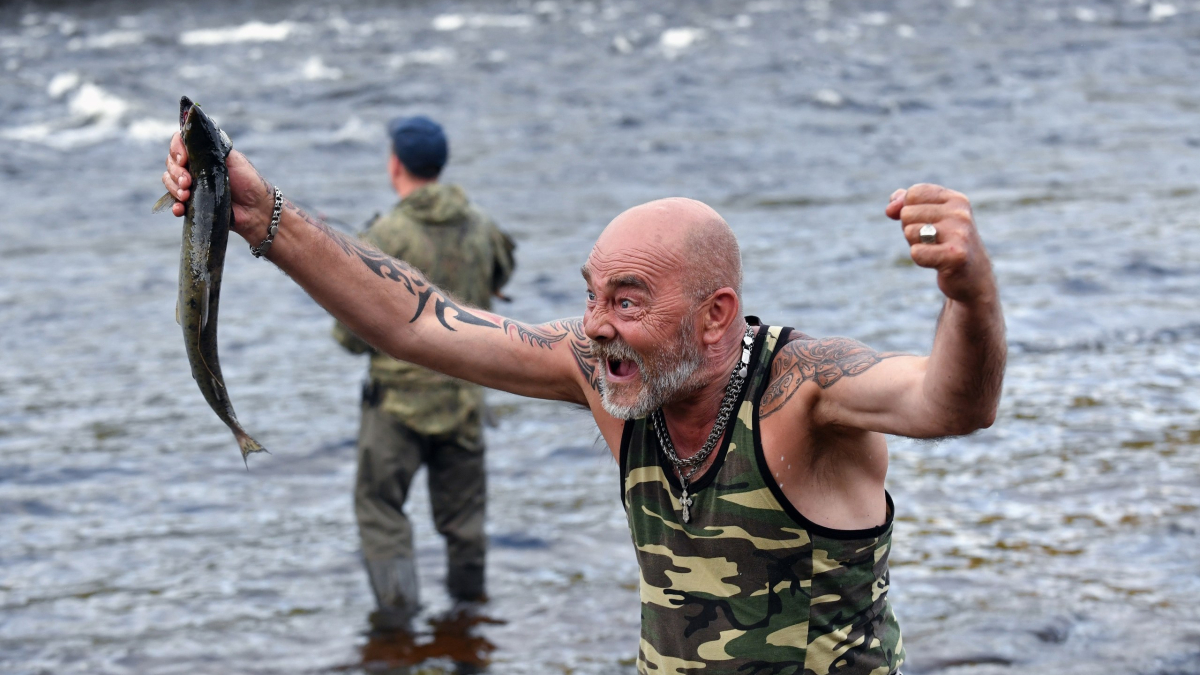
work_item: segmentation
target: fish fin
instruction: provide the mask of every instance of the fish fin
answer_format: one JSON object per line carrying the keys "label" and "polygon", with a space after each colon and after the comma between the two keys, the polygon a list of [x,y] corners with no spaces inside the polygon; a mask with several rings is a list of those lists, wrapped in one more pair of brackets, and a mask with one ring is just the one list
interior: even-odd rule
{"label": "fish fin", "polygon": [[181,325],[181,322],[179,308],[179,304],[178,299],[175,308],[175,318],[177,325]]}
{"label": "fish fin", "polygon": [[266,452],[266,449],[259,443],[247,434],[245,432],[235,431],[235,435],[245,463],[248,470],[248,455],[255,452]]}
{"label": "fish fin", "polygon": [[210,287],[207,281],[203,283],[203,293],[200,327],[202,331],[206,327],[209,316]]}
{"label": "fish fin", "polygon": [[233,148],[232,141],[223,129],[218,128],[219,135],[222,143],[221,152],[223,158],[229,155]]}
{"label": "fish fin", "polygon": [[152,208],[152,213],[156,214],[161,212],[169,207],[173,206],[176,201],[172,195],[168,192],[158,199]]}

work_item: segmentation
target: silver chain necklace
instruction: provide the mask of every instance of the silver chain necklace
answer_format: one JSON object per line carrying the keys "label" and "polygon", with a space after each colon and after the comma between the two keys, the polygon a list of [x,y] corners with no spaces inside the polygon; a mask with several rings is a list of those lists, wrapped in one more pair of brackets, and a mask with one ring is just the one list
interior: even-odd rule
{"label": "silver chain necklace", "polygon": [[697,453],[686,459],[679,459],[670,436],[661,407],[652,413],[650,419],[654,427],[661,447],[679,475],[682,491],[680,500],[682,521],[686,523],[690,521],[690,511],[693,501],[688,492],[690,480],[706,461],[718,444],[723,436],[735,403],[741,392],[748,374],[749,360],[754,337],[752,330],[747,325],[743,339],[743,348],[740,362],[735,365],[726,388],[716,420],[704,445]]}

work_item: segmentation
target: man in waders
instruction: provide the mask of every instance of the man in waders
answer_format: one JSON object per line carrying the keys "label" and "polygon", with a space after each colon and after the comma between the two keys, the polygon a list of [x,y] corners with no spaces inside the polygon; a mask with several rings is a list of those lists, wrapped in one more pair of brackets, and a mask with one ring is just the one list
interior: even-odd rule
{"label": "man in waders", "polygon": [[[485,598],[485,464],[481,422],[483,387],[392,358],[375,350],[339,321],[334,327],[334,338],[353,354],[370,354],[368,381],[364,386],[354,502],[365,565],[379,608],[370,617],[376,629],[405,630],[418,608],[418,586],[411,524],[403,510],[412,480],[419,467],[425,465],[435,526],[447,543],[447,588],[457,608]],[[389,214],[375,217],[360,238],[388,255],[405,261],[458,300],[486,309],[510,277],[514,267],[512,240],[484,213],[470,204],[461,187],[437,182],[448,157],[448,143],[440,124],[421,116],[393,120],[389,125],[392,149],[387,171],[400,201]]]}
{"label": "man in waders", "polygon": [[[884,212],[896,221],[914,264],[933,270],[945,300],[929,356],[881,353],[847,337],[815,337],[742,315],[742,269],[737,239],[712,207],[677,197],[636,206],[615,217],[600,235],[582,268],[582,317],[529,326],[470,306],[433,286],[416,268],[337,232],[289,203],[236,150],[228,157],[237,232],[253,246],[271,246],[267,256],[327,309],[382,352],[452,375],[522,395],[586,405],[619,465],[622,499],[640,566],[641,634],[638,673],[877,675],[896,673],[905,659],[899,626],[888,599],[893,503],[885,488],[888,457],[885,434],[930,438],[967,434],[994,423],[1006,359],[1003,316],[993,270],[964,194],[923,183],[892,193]],[[189,196],[186,149],[176,135],[162,181],[179,201]],[[797,287],[784,276],[773,282],[800,297],[820,297],[822,287]],[[840,234],[836,227],[814,228],[811,247]]]}

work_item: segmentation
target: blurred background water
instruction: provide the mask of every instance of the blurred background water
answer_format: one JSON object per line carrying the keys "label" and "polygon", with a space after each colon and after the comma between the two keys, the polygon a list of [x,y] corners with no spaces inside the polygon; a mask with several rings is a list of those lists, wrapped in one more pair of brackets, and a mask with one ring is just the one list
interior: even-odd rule
{"label": "blurred background water", "polygon": [[[385,177],[384,121],[398,114],[428,113],[446,124],[453,148],[447,179],[459,183],[517,237],[519,265],[504,312],[528,322],[581,314],[583,289],[577,270],[599,230],[620,210],[655,197],[685,194],[716,206],[743,242],[748,312],[819,335],[852,335],[880,349],[928,350],[940,301],[931,273],[911,266],[898,227],[881,215],[890,191],[920,181],[942,182],[971,196],[1002,287],[1012,351],[1001,412],[992,430],[935,444],[894,439],[889,486],[898,508],[892,591],[914,673],[1200,673],[1200,228],[1200,2],[922,0],[593,2],[263,2],[0,3],[0,671],[8,673],[282,673],[362,670],[371,599],[360,564],[350,502],[362,361],[343,354],[328,336],[329,317],[280,273],[233,245],[222,303],[221,350],[228,386],[245,426],[273,451],[243,467],[234,444],[191,382],[173,312],[180,222],[150,215],[181,93],[202,102],[237,144],[287,194],[353,229],[395,200]],[[638,629],[637,571],[618,499],[618,473],[586,414],[558,405],[490,393],[498,425],[488,431],[491,618],[469,648],[495,673],[632,673]],[[445,610],[443,555],[422,490],[411,499],[428,620]],[[432,648],[419,673],[454,672],[453,659]],[[427,648],[437,626],[422,624]]]}

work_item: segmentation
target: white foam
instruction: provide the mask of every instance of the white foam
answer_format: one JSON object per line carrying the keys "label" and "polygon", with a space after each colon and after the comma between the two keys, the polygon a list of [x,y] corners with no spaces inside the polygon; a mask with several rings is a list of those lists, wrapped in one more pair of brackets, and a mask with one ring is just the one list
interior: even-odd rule
{"label": "white foam", "polygon": [[145,36],[142,32],[134,30],[115,30],[104,34],[83,38],[74,38],[68,42],[67,48],[73,51],[84,49],[107,49],[140,44],[145,41]]}
{"label": "white foam", "polygon": [[521,29],[530,28],[534,25],[535,21],[532,16],[522,14],[512,15],[474,15],[467,18],[468,25],[472,27],[479,27],[484,28],[488,27]]}
{"label": "white foam", "polygon": [[890,18],[888,13],[880,11],[863,13],[859,18],[860,22],[865,25],[876,26],[881,26],[885,25],[889,22]]}
{"label": "white foam", "polygon": [[343,76],[343,71],[335,67],[326,66],[320,56],[312,55],[304,64],[301,69],[301,73],[304,78],[311,81],[320,80],[334,80],[339,79]]}
{"label": "white foam", "polygon": [[457,57],[455,52],[448,48],[436,48],[427,50],[419,50],[402,54],[393,55],[388,64],[393,68],[398,69],[410,64],[415,65],[444,65],[454,62]]}
{"label": "white foam", "polygon": [[1095,22],[1099,17],[1096,10],[1086,7],[1075,7],[1075,18],[1082,22]]}
{"label": "white foam", "polygon": [[71,36],[78,32],[78,24],[73,20],[68,18],[64,18],[59,22],[58,26],[60,34],[64,36]]}
{"label": "white foam", "polygon": [[77,90],[68,103],[69,116],[53,122],[42,122],[0,130],[0,137],[34,143],[39,143],[58,149],[67,149],[98,143],[118,135],[121,130],[120,123],[130,107],[127,102],[92,83],[83,83]]}
{"label": "white foam", "polygon": [[211,64],[196,64],[186,63],[179,66],[177,73],[180,78],[192,80],[216,76],[220,73],[220,69]]}
{"label": "white foam", "polygon": [[1167,3],[1155,2],[1150,6],[1149,16],[1152,21],[1159,21],[1163,19],[1178,15],[1178,10],[1173,4]]}
{"label": "white foam", "polygon": [[460,29],[466,25],[466,20],[464,16],[460,14],[445,14],[435,17],[432,22],[432,26],[435,30],[442,31],[452,31]]}
{"label": "white foam", "polygon": [[50,97],[54,99],[58,99],[64,96],[65,94],[79,86],[81,80],[79,74],[73,71],[56,74],[47,85],[47,92]]}
{"label": "white foam", "polygon": [[132,140],[147,142],[158,142],[169,139],[179,128],[178,121],[145,118],[133,121],[127,129],[127,134]]}
{"label": "white foam", "polygon": [[354,31],[354,25],[340,14],[335,14],[329,18],[327,22],[329,26],[335,30],[340,34],[348,34]]}
{"label": "white foam", "polygon": [[118,97],[91,83],[84,83],[68,104],[70,112],[83,119],[94,120],[100,123],[114,123],[128,110],[129,104]]}
{"label": "white foam", "polygon": [[14,140],[42,144],[55,149],[66,150],[98,143],[110,139],[118,133],[119,129],[111,124],[96,124],[79,127],[64,127],[64,123],[37,123],[0,131],[0,136]]}
{"label": "white foam", "polygon": [[814,99],[819,103],[832,107],[838,107],[844,104],[844,97],[836,91],[831,89],[821,89],[814,93]]}
{"label": "white foam", "polygon": [[276,42],[286,40],[295,30],[297,25],[292,22],[286,21],[272,24],[268,24],[258,21],[250,21],[240,26],[211,29],[200,29],[182,32],[179,37],[179,43],[186,45],[213,45],[248,42]]}
{"label": "white foam", "polygon": [[358,116],[352,116],[338,129],[331,134],[329,138],[330,142],[357,142],[378,143],[383,141],[384,135],[382,131],[378,126],[365,124]]}
{"label": "white foam", "polygon": [[704,29],[688,27],[666,29],[660,36],[660,45],[666,55],[670,58],[674,58],[697,42],[704,39],[707,34]]}
{"label": "white foam", "polygon": [[432,25],[435,30],[442,31],[454,31],[465,27],[474,28],[499,28],[522,29],[531,28],[535,23],[534,17],[523,14],[503,15],[481,14],[470,15],[456,14],[443,14],[434,18]]}
{"label": "white foam", "polygon": [[38,123],[34,124],[0,130],[0,135],[8,139],[29,142],[44,142],[54,130],[51,125],[44,123]]}
{"label": "white foam", "polygon": [[915,29],[913,26],[906,24],[901,24],[896,27],[896,33],[900,38],[910,39],[915,37],[916,33]]}

